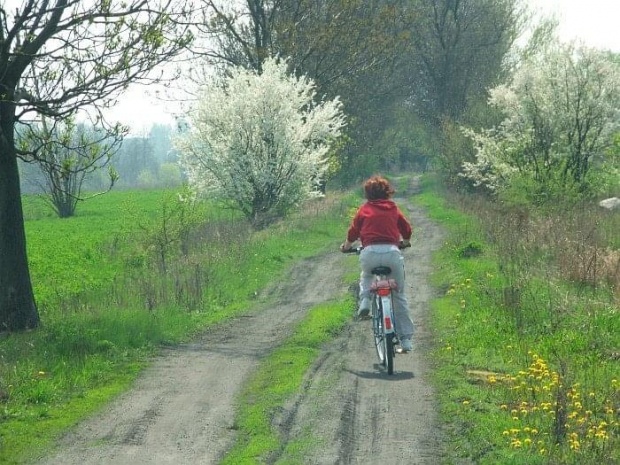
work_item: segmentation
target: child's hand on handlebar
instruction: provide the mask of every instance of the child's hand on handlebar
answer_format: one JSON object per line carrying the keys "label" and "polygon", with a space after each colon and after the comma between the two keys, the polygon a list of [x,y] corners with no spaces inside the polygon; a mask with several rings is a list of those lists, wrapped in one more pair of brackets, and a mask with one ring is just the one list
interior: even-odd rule
{"label": "child's hand on handlebar", "polygon": [[339,248],[341,252],[345,252],[351,249],[352,247],[352,243],[347,240],[344,240],[346,241],[342,243]]}

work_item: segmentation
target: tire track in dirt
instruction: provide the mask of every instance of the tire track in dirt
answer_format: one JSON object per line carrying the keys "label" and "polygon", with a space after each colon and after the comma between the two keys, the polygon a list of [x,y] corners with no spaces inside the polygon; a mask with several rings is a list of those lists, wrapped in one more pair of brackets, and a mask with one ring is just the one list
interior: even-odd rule
{"label": "tire track in dirt", "polygon": [[263,358],[287,338],[309,308],[344,293],[341,276],[343,267],[340,254],[332,253],[297,263],[284,279],[269,289],[262,298],[268,298],[273,304],[259,304],[253,312],[211,329],[196,342],[164,350],[137,380],[132,390],[122,395],[102,412],[78,425],[60,441],[57,453],[40,461],[41,464],[83,465],[98,464],[212,464],[217,462],[232,445],[236,437],[234,427],[235,403],[241,387]]}
{"label": "tire track in dirt", "polygon": [[395,374],[389,377],[377,363],[369,321],[355,321],[346,328],[344,334],[325,348],[320,367],[307,378],[305,391],[291,403],[297,407],[282,414],[291,441],[309,439],[314,443],[302,459],[306,464],[425,464],[434,465],[441,462],[441,434],[433,390],[429,378],[431,368],[427,359],[431,341],[428,326],[428,309],[433,292],[427,280],[432,270],[430,254],[442,244],[442,231],[429,220],[423,210],[401,199],[396,202],[408,213],[415,231],[412,249],[405,252],[406,280],[406,291],[416,329],[414,337],[414,351],[410,354],[397,356],[395,360]]}

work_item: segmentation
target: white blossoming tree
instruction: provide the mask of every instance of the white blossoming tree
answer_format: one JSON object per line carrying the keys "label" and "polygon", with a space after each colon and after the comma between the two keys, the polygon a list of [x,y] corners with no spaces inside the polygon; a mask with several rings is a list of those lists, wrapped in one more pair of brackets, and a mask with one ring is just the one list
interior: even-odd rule
{"label": "white blossoming tree", "polygon": [[593,167],[602,165],[615,132],[620,129],[620,66],[612,61],[606,52],[570,45],[553,44],[545,53],[535,57],[518,69],[509,85],[498,86],[490,91],[490,105],[504,113],[504,119],[498,127],[480,132],[465,128],[465,133],[472,138],[476,151],[476,160],[472,163],[464,163],[461,175],[476,185],[496,191],[508,186],[517,178],[528,178],[542,191],[555,185],[562,189],[585,190]]}
{"label": "white blossoming tree", "polygon": [[328,167],[328,153],[332,144],[340,135],[344,122],[340,100],[317,101],[314,83],[306,77],[297,77],[287,72],[287,62],[268,58],[261,73],[241,68],[233,69],[221,84],[205,89],[192,116],[189,132],[176,142],[189,183],[198,194],[208,195],[229,202],[251,220],[261,222],[274,215],[284,214],[307,198],[320,194],[320,183]]}

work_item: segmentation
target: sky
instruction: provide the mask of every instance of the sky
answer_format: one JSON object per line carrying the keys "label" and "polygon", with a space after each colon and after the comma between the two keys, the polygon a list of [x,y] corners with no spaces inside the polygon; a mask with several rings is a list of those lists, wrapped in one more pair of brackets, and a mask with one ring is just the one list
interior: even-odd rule
{"label": "sky", "polygon": [[[620,53],[620,28],[618,24],[620,17],[620,0],[528,0],[532,8],[545,15],[554,14],[559,18],[559,36],[562,41],[581,40],[588,46],[609,49]],[[153,124],[174,124],[173,115],[168,111],[173,105],[159,101],[155,96],[155,89],[148,89],[142,86],[130,87],[119,103],[107,114],[110,120],[116,120],[131,127],[133,134],[139,134],[149,128]]]}

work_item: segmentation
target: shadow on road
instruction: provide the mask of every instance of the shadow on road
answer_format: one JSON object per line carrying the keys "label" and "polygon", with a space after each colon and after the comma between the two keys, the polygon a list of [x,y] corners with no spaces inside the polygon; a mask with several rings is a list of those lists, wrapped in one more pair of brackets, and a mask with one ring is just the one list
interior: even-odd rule
{"label": "shadow on road", "polygon": [[359,371],[344,369],[348,372],[360,378],[367,379],[383,379],[393,381],[409,380],[415,377],[412,372],[402,371],[397,371],[392,375],[388,375],[379,364],[375,364],[374,367],[376,371]]}

